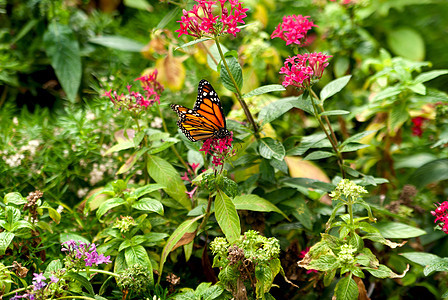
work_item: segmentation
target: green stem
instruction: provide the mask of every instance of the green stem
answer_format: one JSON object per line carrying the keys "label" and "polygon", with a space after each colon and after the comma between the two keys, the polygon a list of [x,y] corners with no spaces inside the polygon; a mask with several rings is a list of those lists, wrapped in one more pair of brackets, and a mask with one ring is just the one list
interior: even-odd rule
{"label": "green stem", "polygon": [[2,295],[2,297],[7,297],[7,296],[22,292],[23,290],[24,292],[27,288],[28,287],[24,287],[22,288],[21,288],[11,291],[8,293]]}
{"label": "green stem", "polygon": [[89,269],[80,270],[80,272],[85,272],[83,271],[88,272],[99,273],[112,276],[117,277],[121,276],[120,275],[115,273],[103,270],[97,269],[93,269],[89,268]]}
{"label": "green stem", "polygon": [[[320,101],[316,94],[309,88],[310,98],[313,108],[315,117],[317,120],[321,128],[332,146],[333,149],[337,156],[338,162],[342,177],[344,178],[346,177],[345,172],[343,168],[343,158],[337,146],[337,141],[335,136],[334,136],[335,140],[331,137],[326,128],[319,115],[319,113],[315,103],[312,96],[316,97],[316,101]],[[330,132],[333,132],[333,136],[335,134],[334,133],[328,121],[327,125],[328,125],[330,129]]]}
{"label": "green stem", "polygon": [[[190,167],[183,159],[174,146],[175,145],[171,145],[170,147],[178,159],[187,170],[189,170],[193,171]],[[169,133],[168,129],[167,128],[166,123],[164,119],[159,105],[157,103],[157,107],[159,115],[162,121],[162,125],[165,132]]]}
{"label": "green stem", "polygon": [[198,228],[198,232],[199,232],[205,227],[209,217],[210,217],[211,213],[210,213],[212,201],[212,197],[210,194],[209,197],[208,202],[205,214],[203,219],[199,227]]}
{"label": "green stem", "polygon": [[351,231],[354,231],[354,226],[353,209],[353,199],[352,199],[350,200],[349,200],[347,204],[348,208],[348,212],[349,212],[351,228],[352,228]]}
{"label": "green stem", "polygon": [[91,300],[95,300],[97,299],[85,296],[62,296],[64,297],[59,297],[55,299],[84,299]]}
{"label": "green stem", "polygon": [[255,136],[257,139],[259,138],[258,127],[253,118],[249,110],[247,105],[242,96],[242,94],[237,84],[235,79],[232,74],[222,51],[219,41],[218,37],[216,35],[215,39],[216,45],[222,61],[237,92],[235,94],[250,124],[252,125]]}

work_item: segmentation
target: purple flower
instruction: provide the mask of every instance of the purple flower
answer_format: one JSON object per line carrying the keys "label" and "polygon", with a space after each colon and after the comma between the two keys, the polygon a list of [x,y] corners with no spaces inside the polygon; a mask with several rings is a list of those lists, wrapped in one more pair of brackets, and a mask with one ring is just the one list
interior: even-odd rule
{"label": "purple flower", "polygon": [[51,275],[50,278],[50,283],[57,283],[59,280],[59,278],[58,278],[53,275]]}

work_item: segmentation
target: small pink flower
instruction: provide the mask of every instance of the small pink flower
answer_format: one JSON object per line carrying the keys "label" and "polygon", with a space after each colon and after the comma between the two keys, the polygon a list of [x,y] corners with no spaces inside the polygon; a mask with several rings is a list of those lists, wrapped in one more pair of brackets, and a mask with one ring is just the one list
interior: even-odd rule
{"label": "small pink flower", "polygon": [[284,15],[282,23],[280,23],[271,35],[271,39],[278,37],[285,41],[286,41],[286,45],[295,44],[301,46],[307,41],[307,35],[308,31],[312,29],[312,27],[317,27],[310,18],[309,16],[295,15],[285,16]]}
{"label": "small pink flower", "polygon": [[436,217],[435,222],[434,220],[435,223],[440,222],[438,225],[439,225],[441,229],[444,233],[448,234],[448,201],[444,201],[444,202],[438,205],[439,206],[436,205],[437,208],[433,211],[431,211],[431,214]]}
{"label": "small pink flower", "polygon": [[178,37],[185,35],[189,35],[199,39],[204,36],[209,37],[217,36],[224,33],[229,33],[236,37],[236,33],[240,31],[237,27],[238,23],[245,24],[243,19],[247,17],[246,13],[248,9],[243,7],[239,0],[229,0],[230,6],[230,11],[225,5],[228,0],[219,0],[221,14],[215,16],[212,11],[216,11],[217,1],[194,0],[197,2],[190,11],[184,10],[180,22],[180,29],[175,31],[179,33]]}
{"label": "small pink flower", "polygon": [[215,138],[211,138],[204,141],[202,148],[198,151],[204,151],[206,155],[210,153],[213,157],[212,162],[215,166],[223,165],[223,162],[226,157],[233,155],[232,148],[233,134],[220,139]]}
{"label": "small pink flower", "polygon": [[185,172],[183,176],[182,175],[181,179],[186,181],[190,181],[190,180],[188,176],[187,172]]}
{"label": "small pink flower", "polygon": [[191,200],[193,197],[193,196],[197,189],[197,186],[193,188],[194,189],[189,192],[187,190],[186,193],[189,197]]}
{"label": "small pink flower", "polygon": [[416,118],[412,118],[411,121],[413,124],[412,129],[411,127],[412,133],[412,135],[416,136],[421,137],[423,133],[423,129],[422,128],[423,124],[426,119],[427,118],[421,117],[414,117]]}
{"label": "small pink flower", "polygon": [[333,56],[325,55],[319,51],[319,53],[313,52],[315,53],[308,53],[292,57],[288,57],[285,61],[284,66],[280,70],[279,74],[285,74],[285,78],[282,84],[286,87],[291,85],[296,87],[300,89],[305,89],[314,84],[318,80],[322,77],[324,69],[328,66],[328,58]]}
{"label": "small pink flower", "polygon": [[189,164],[193,171],[193,173],[196,173],[196,169],[198,168],[200,164],[198,163],[192,163],[190,164]]}

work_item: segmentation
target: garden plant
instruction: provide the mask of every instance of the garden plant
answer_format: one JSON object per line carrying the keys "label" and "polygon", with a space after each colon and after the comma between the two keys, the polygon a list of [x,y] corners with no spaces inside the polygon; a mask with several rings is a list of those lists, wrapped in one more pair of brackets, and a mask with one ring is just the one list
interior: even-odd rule
{"label": "garden plant", "polygon": [[301,1],[205,0],[184,1],[108,0],[13,0],[0,3],[1,36],[0,73],[0,299],[195,299],[199,300],[228,299],[448,299],[448,58],[446,34],[448,9],[446,1],[305,0]]}

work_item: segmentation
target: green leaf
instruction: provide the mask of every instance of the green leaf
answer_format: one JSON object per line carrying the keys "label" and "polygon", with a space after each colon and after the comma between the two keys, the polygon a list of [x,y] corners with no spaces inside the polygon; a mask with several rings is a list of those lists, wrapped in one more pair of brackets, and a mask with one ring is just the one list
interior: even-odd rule
{"label": "green leaf", "polygon": [[125,250],[125,259],[126,263],[128,266],[132,266],[136,264],[146,267],[151,270],[151,274],[152,272],[152,266],[148,255],[144,247],[140,245],[132,245],[134,246],[127,247]]}
{"label": "green leaf", "polygon": [[143,198],[138,201],[132,205],[132,208],[134,208],[138,210],[155,212],[159,214],[159,215],[163,215],[164,214],[164,210],[163,206],[161,202],[155,199],[151,198]]}
{"label": "green leaf", "polygon": [[212,39],[210,38],[207,37],[203,38],[195,40],[192,41],[184,44],[174,49],[177,50],[183,48],[185,48],[196,44],[199,43]]}
{"label": "green leaf", "polygon": [[[218,71],[218,64],[221,60],[220,54],[218,49],[216,45],[216,43],[214,43],[208,50],[207,59],[207,63],[210,68],[215,71]],[[229,51],[224,45],[220,45],[223,52],[226,53]]]}
{"label": "green leaf", "polygon": [[422,252],[409,252],[405,253],[401,253],[400,255],[401,255],[413,262],[418,264],[422,266],[426,266],[440,261],[442,258],[434,254]]}
{"label": "green leaf", "polygon": [[183,236],[187,233],[195,231],[198,225],[196,221],[202,218],[205,215],[201,215],[191,219],[185,221],[178,226],[168,239],[162,251],[159,268],[159,274],[162,274],[164,264],[169,253],[174,250],[176,246]]}
{"label": "green leaf", "polygon": [[325,254],[316,259],[314,259],[308,264],[307,269],[315,269],[321,271],[329,271],[338,267],[339,265],[337,258],[333,255],[327,254]]}
{"label": "green leaf", "polygon": [[408,59],[416,61],[422,61],[425,56],[425,46],[424,41],[421,35],[415,30],[410,27],[400,27],[402,28],[392,29],[387,31],[387,42],[390,48],[396,55],[401,56]]}
{"label": "green leaf", "polygon": [[394,133],[399,130],[399,129],[410,117],[406,103],[399,104],[397,103],[399,105],[394,105],[389,115],[388,121],[389,129],[390,130]]}
{"label": "green leaf", "polygon": [[248,98],[259,95],[271,92],[278,91],[283,91],[287,90],[281,85],[277,84],[270,84],[272,85],[267,85],[259,87],[251,91],[244,95],[243,94],[243,98]]}
{"label": "green leaf", "polygon": [[282,202],[281,204],[291,208],[292,212],[292,214],[304,227],[310,230],[312,229],[313,225],[313,220],[314,218],[304,199],[300,196],[297,196],[292,199],[287,200]]}
{"label": "green leaf", "polygon": [[373,97],[372,102],[373,103],[384,99],[391,98],[401,93],[402,92],[402,88],[399,86],[391,86],[393,87],[388,87],[379,92]]}
{"label": "green leaf", "polygon": [[262,198],[257,195],[253,194],[245,194],[247,195],[236,196],[232,201],[235,206],[236,210],[246,210],[264,212],[276,212],[282,215],[289,220],[289,218],[276,206],[267,200]]}
{"label": "green leaf", "polygon": [[272,102],[261,109],[258,115],[258,121],[263,125],[271,122],[275,120],[288,111],[295,107],[297,103],[301,100],[301,97],[288,97]]}
{"label": "green leaf", "polygon": [[64,279],[72,279],[78,282],[87,290],[90,295],[94,295],[93,287],[92,286],[90,282],[83,276],[79,274],[72,271],[66,272],[63,276]]}
{"label": "green leaf", "polygon": [[167,24],[168,24],[175,18],[176,18],[181,9],[180,7],[175,7],[166,14],[154,29],[154,30],[161,29],[165,28]]}
{"label": "green leaf", "polygon": [[[49,276],[51,273],[51,272],[55,272],[63,268],[63,266],[62,262],[58,259],[56,260],[52,260],[48,265],[45,270],[45,274],[46,272]],[[45,276],[47,277],[46,274]]]}
{"label": "green leaf", "polygon": [[[230,72],[234,79],[236,83],[239,90],[241,90],[243,83],[242,69],[238,61],[235,57],[231,56],[232,57],[226,57],[225,60],[226,61],[229,68]],[[232,92],[237,93],[237,88],[235,87],[233,82],[223,62],[221,62],[221,69],[220,74],[223,84],[226,88]]]}
{"label": "green leaf", "polygon": [[201,296],[203,300],[213,300],[218,298],[224,291],[223,287],[222,287],[218,285],[214,285],[209,287],[204,291],[202,292]]}
{"label": "green leaf", "polygon": [[416,170],[411,176],[409,180],[411,184],[415,185],[418,188],[422,188],[429,184],[440,181],[448,179],[448,159],[438,159],[425,164]]}
{"label": "green leaf", "polygon": [[50,58],[51,64],[59,81],[69,100],[74,102],[81,82],[82,71],[80,51],[78,42],[75,38],[71,28],[69,26],[53,22],[48,27],[43,37],[44,45],[47,56]]}
{"label": "green leaf", "polygon": [[130,194],[136,198],[139,198],[145,195],[157,190],[166,188],[165,186],[158,184],[147,184],[147,185],[140,187],[134,190],[134,191]]}
{"label": "green leaf", "polygon": [[343,110],[332,110],[330,111],[326,111],[322,113],[319,114],[319,116],[328,116],[341,115],[345,115],[350,113],[349,111]]}
{"label": "green leaf", "polygon": [[136,147],[133,140],[125,140],[122,142],[120,142],[117,144],[108,149],[104,154],[104,156],[114,152],[118,152],[119,151],[128,149]]}
{"label": "green leaf", "polygon": [[97,44],[109,48],[123,51],[132,52],[141,52],[145,45],[141,43],[126,37],[120,36],[112,36],[102,35],[104,36],[99,36],[91,38],[88,41],[91,43]]}
{"label": "green leaf", "polygon": [[7,249],[15,236],[14,233],[3,231],[4,232],[0,232],[0,255],[4,255]]}
{"label": "green leaf", "polygon": [[419,83],[421,83],[429,81],[442,75],[448,74],[448,70],[444,69],[445,70],[435,70],[427,72],[422,73],[417,76],[414,80],[414,82]]}
{"label": "green leaf", "polygon": [[343,152],[351,152],[359,150],[365,148],[370,147],[370,145],[358,143],[348,143],[341,147],[340,151]]}
{"label": "green leaf", "polygon": [[335,292],[336,300],[354,300],[358,299],[358,287],[356,283],[351,277],[352,276],[348,276],[341,279],[340,279],[335,288]]}
{"label": "green leaf", "polygon": [[335,156],[334,153],[326,151],[314,151],[312,152],[303,158],[305,160],[315,160],[327,158],[333,156]]}
{"label": "green leaf", "polygon": [[336,274],[337,269],[332,269],[334,270],[330,270],[326,272],[325,271],[324,280],[324,286],[327,287],[331,284]]}
{"label": "green leaf", "polygon": [[164,190],[167,194],[175,200],[183,207],[190,211],[191,208],[191,202],[188,198],[186,192],[186,188],[178,173],[174,167],[169,163],[165,160],[160,157],[151,155],[148,158],[148,172],[151,177],[159,184],[166,187]]}
{"label": "green leaf", "polygon": [[342,147],[350,143],[357,142],[363,138],[367,136],[376,132],[378,130],[371,130],[367,131],[364,131],[360,133],[354,135],[346,139],[341,145],[341,147]]}
{"label": "green leaf", "polygon": [[448,271],[448,258],[443,258],[438,261],[430,264],[424,268],[423,273],[426,277],[427,276],[433,272],[444,272]]}
{"label": "green leaf", "polygon": [[348,75],[334,80],[328,83],[322,90],[320,94],[320,97],[322,102],[334,95],[343,89],[348,83],[352,75]]}
{"label": "green leaf", "polygon": [[145,0],[123,0],[123,3],[125,6],[137,9],[144,10],[148,12],[152,10],[154,8]]}
{"label": "green leaf", "polygon": [[422,229],[405,224],[397,222],[381,222],[373,225],[380,231],[381,235],[385,238],[403,238],[403,239],[415,237],[427,234],[426,231],[422,230]]}
{"label": "green leaf", "polygon": [[228,196],[233,198],[234,197],[238,194],[238,184],[234,181],[231,179],[227,177],[224,177],[223,180],[223,184],[221,188]]}
{"label": "green leaf", "polygon": [[70,240],[73,240],[77,242],[90,243],[90,241],[86,238],[80,235],[73,233],[62,233],[59,235],[59,239],[61,244]]}
{"label": "green leaf", "polygon": [[144,148],[132,154],[120,168],[116,173],[116,175],[122,174],[130,170],[135,164],[142,155],[148,151],[148,148]]}
{"label": "green leaf", "polygon": [[218,223],[221,229],[225,235],[227,239],[230,244],[234,243],[240,237],[241,231],[240,222],[235,206],[232,201],[225,193],[218,189],[215,199],[215,216]]}
{"label": "green leaf", "polygon": [[271,159],[273,158],[279,160],[283,160],[286,152],[284,147],[282,143],[269,137],[265,137],[267,138],[262,138],[259,142],[259,152],[261,156],[267,159]]}
{"label": "green leaf", "polygon": [[107,212],[111,209],[115,207],[120,206],[126,203],[126,202],[124,199],[120,198],[111,198],[101,204],[96,212],[96,217],[99,219]]}
{"label": "green leaf", "polygon": [[20,193],[16,192],[11,192],[13,193],[9,193],[4,196],[3,203],[7,204],[12,203],[10,204],[21,205],[27,203],[27,201]]}
{"label": "green leaf", "polygon": [[384,265],[380,264],[378,268],[364,268],[365,271],[366,269],[369,273],[378,278],[394,278],[394,275],[396,275],[391,269]]}
{"label": "green leaf", "polygon": [[400,247],[404,245],[405,242],[401,243],[397,243],[391,242],[392,241],[386,239],[379,233],[369,233],[365,235],[364,234],[363,239],[368,239],[375,242],[381,243],[388,246],[392,248]]}

